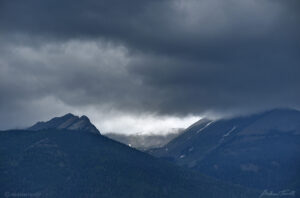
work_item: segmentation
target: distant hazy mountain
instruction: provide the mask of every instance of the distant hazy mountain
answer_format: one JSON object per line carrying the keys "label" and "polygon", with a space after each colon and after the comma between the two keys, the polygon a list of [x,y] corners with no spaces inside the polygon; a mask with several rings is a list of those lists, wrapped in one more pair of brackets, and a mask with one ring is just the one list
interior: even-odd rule
{"label": "distant hazy mountain", "polygon": [[109,133],[103,134],[106,136],[112,139],[130,146],[136,148],[140,150],[145,150],[153,148],[158,148],[163,146],[179,135],[183,132],[183,129],[177,129],[170,133],[164,135],[154,134],[127,134],[113,133]]}
{"label": "distant hazy mountain", "polygon": [[52,129],[56,129],[63,130],[61,129],[74,130],[87,131],[92,133],[99,134],[100,134],[99,130],[92,124],[87,116],[83,116],[79,117],[70,113],[60,117],[56,117],[46,122],[39,122],[32,126],[28,128],[28,130],[37,131],[37,130]]}
{"label": "distant hazy mountain", "polygon": [[193,169],[222,180],[238,184],[263,190],[263,189],[280,190],[287,189],[294,190],[300,193],[300,112],[296,110],[284,109],[277,109],[264,113],[243,117],[213,121],[209,120],[202,120],[188,128],[184,133],[173,140],[161,149],[150,150],[153,155],[165,158],[175,162],[180,165]]}

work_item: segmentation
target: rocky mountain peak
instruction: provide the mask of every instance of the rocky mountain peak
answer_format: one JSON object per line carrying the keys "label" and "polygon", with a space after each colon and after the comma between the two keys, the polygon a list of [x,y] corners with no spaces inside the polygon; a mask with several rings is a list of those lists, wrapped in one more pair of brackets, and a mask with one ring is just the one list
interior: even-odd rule
{"label": "rocky mountain peak", "polygon": [[91,123],[88,117],[84,115],[80,117],[69,113],[65,115],[60,117],[56,117],[48,121],[44,122],[38,122],[32,126],[27,129],[32,130],[36,130],[34,131],[49,129],[57,129],[64,130],[62,129],[73,130],[77,130],[90,132],[96,134],[100,134],[99,130]]}

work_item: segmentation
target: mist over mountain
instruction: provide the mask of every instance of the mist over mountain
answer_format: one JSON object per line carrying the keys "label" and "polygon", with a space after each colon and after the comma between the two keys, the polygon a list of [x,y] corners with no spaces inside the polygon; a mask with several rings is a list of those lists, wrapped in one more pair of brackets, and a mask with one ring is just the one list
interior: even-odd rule
{"label": "mist over mountain", "polygon": [[149,152],[155,156],[162,157],[181,166],[186,167],[225,181],[249,187],[263,190],[266,189],[277,191],[288,189],[295,191],[298,195],[300,188],[300,111],[291,109],[276,109],[267,112],[241,117],[235,117],[230,119],[212,120],[201,120],[184,131],[181,135],[174,139],[162,148],[150,150]]}
{"label": "mist over mountain", "polygon": [[111,133],[105,133],[104,135],[110,138],[119,142],[121,142],[131,147],[137,148],[137,149],[141,150],[145,150],[153,148],[157,148],[162,147],[176,137],[181,134],[184,130],[185,129],[173,129],[172,131],[166,134],[162,134],[161,136],[158,132],[158,134],[131,134]]}

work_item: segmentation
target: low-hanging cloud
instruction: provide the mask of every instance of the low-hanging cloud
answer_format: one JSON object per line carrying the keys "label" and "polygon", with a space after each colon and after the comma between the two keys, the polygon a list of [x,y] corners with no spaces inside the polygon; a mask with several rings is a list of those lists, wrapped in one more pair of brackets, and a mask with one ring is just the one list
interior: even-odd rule
{"label": "low-hanging cloud", "polygon": [[108,117],[127,116],[152,115],[158,119],[167,116],[184,117],[188,115],[201,115],[213,112],[220,114],[228,114],[241,113],[278,107],[300,107],[300,66],[300,25],[299,2],[295,0],[249,0],[237,1],[205,0],[197,1],[193,0],[133,1],[73,1],[40,1],[36,0],[20,1],[1,0],[0,5],[0,45],[0,106],[1,128],[5,128],[28,125],[36,120],[70,111],[91,113],[95,119],[104,119],[106,113]]}

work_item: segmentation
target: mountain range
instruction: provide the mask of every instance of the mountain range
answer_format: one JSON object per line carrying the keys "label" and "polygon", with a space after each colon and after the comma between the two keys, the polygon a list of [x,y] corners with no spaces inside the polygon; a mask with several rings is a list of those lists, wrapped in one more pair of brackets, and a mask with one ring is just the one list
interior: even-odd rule
{"label": "mountain range", "polygon": [[92,198],[96,197],[107,198],[180,198],[184,197],[189,198],[201,197],[210,198],[252,198],[259,196],[259,192],[254,190],[220,181],[189,169],[177,166],[171,163],[112,140],[100,134],[90,122],[88,118],[75,116],[71,114],[55,118],[47,122],[40,122],[25,130],[0,131],[0,195],[7,197],[22,195],[47,198],[60,197]]}
{"label": "mountain range", "polygon": [[[43,122],[39,122],[24,130],[16,130],[0,131],[0,195],[13,196],[20,192],[31,196],[48,197],[140,197],[168,197],[173,198],[180,197],[195,198],[199,197],[214,198],[290,197],[297,197],[300,187],[300,111],[291,109],[275,109],[270,111],[244,116],[216,120],[202,119],[192,125],[178,135],[164,146],[142,152],[128,146],[126,140],[124,144],[103,136],[100,132],[90,121],[88,117],[69,114]],[[135,138],[137,146],[141,139]]]}

